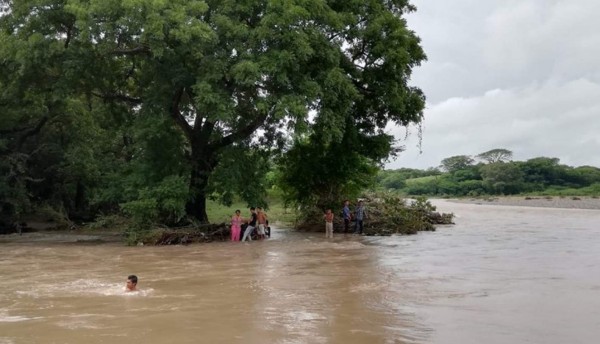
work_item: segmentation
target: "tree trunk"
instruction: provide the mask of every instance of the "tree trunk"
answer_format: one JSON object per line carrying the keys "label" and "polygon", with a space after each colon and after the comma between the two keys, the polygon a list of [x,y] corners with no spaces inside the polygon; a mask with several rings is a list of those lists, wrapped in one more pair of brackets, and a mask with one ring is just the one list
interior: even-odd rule
{"label": "tree trunk", "polygon": [[195,218],[201,223],[208,223],[209,221],[206,210],[206,202],[208,181],[211,174],[217,165],[217,153],[211,146],[207,144],[205,138],[201,136],[196,139],[198,141],[192,143],[191,166],[192,166],[189,190],[190,192],[190,197],[186,205],[186,213]]}
{"label": "tree trunk", "polygon": [[208,184],[208,180],[211,171],[207,168],[203,168],[196,162],[194,162],[191,174],[189,191],[190,189],[190,197],[186,205],[186,211],[188,215],[194,217],[201,223],[209,223],[206,209],[206,188]]}
{"label": "tree trunk", "polygon": [[81,181],[79,179],[76,185],[76,192],[75,196],[74,205],[75,211],[78,217],[81,216],[85,213],[86,207],[85,187]]}

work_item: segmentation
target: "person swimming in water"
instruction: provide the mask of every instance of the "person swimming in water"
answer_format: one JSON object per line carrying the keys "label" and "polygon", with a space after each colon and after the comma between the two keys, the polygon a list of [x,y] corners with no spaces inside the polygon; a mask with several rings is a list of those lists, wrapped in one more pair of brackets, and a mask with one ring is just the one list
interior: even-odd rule
{"label": "person swimming in water", "polygon": [[128,292],[133,292],[138,291],[137,286],[138,279],[136,275],[129,275],[127,279],[126,290]]}

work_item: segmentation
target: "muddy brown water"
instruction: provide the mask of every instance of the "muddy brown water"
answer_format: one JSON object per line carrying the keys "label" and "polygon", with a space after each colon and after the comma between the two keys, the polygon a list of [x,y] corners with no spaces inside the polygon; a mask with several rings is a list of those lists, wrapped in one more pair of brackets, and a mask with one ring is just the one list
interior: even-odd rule
{"label": "muddy brown water", "polygon": [[[472,205],[437,201],[439,209],[457,214],[455,226],[438,228],[437,232],[385,238],[336,235],[333,240],[326,240],[323,235],[295,233],[283,230],[274,231],[273,238],[264,242],[230,243],[168,247],[124,247],[118,244],[99,244],[32,242],[7,242],[0,244],[0,343],[420,343],[596,343],[600,335],[600,211]],[[134,272],[140,279],[138,293],[124,293],[126,276]]]}

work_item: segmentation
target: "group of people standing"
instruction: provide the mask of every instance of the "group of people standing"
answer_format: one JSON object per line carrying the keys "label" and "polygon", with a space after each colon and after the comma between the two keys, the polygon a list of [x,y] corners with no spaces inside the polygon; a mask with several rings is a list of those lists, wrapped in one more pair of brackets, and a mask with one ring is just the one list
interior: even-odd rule
{"label": "group of people standing", "polygon": [[[344,233],[348,233],[350,229],[350,225],[353,220],[355,221],[354,230],[354,234],[363,234],[363,228],[364,220],[366,217],[366,212],[362,201],[359,201],[357,205],[354,210],[354,214],[350,210],[350,202],[347,200],[344,201],[344,206],[341,213],[344,223]],[[326,238],[333,238],[333,223],[334,215],[331,209],[327,209],[324,216],[326,227]]]}
{"label": "group of people standing", "polygon": [[240,210],[236,210],[231,220],[231,241],[240,241],[240,236],[243,224],[247,224],[241,240],[242,242],[247,240],[252,241],[252,233],[256,228],[259,241],[266,238],[266,232],[268,225],[268,217],[261,207],[255,208],[253,207],[249,209],[251,213],[250,218],[246,219],[242,218]]}
{"label": "group of people standing", "polygon": [[[268,219],[267,215],[261,207],[250,207],[250,218],[242,218],[240,210],[236,210],[231,219],[231,241],[252,241],[253,230],[257,230],[257,236],[259,240],[266,238],[266,233],[268,226]],[[363,234],[363,227],[364,221],[367,215],[362,200],[358,201],[353,213],[350,210],[350,202],[346,199],[341,213],[344,224],[344,233],[349,233],[351,222],[354,221],[354,234]],[[331,209],[327,209],[324,215],[326,232],[326,238],[333,238],[333,230],[334,214]],[[240,237],[244,223],[247,224],[242,237]]]}

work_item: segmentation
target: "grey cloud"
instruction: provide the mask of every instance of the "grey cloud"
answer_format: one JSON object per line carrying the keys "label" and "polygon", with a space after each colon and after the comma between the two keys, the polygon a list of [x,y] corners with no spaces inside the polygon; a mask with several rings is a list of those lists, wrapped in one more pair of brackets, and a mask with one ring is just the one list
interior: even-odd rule
{"label": "grey cloud", "polygon": [[[584,79],[579,79],[562,85],[552,81],[541,85],[533,84],[528,87],[505,90],[492,90],[479,97],[465,98],[452,98],[428,108],[424,124],[422,148],[424,152],[420,156],[416,147],[417,141],[416,135],[411,135],[405,143],[407,150],[395,161],[389,164],[390,169],[405,166],[424,168],[438,165],[443,158],[458,154],[475,155],[493,148],[505,148],[513,151],[515,160],[523,160],[539,156],[559,157],[563,163],[574,165],[600,165],[600,121],[597,117],[600,113],[600,84]],[[390,128],[396,137],[401,137],[403,128]]]}
{"label": "grey cloud", "polygon": [[[512,150],[518,160],[541,156],[559,157],[563,163],[574,165],[590,164],[600,166],[600,87],[600,70],[596,61],[600,53],[600,22],[596,17],[600,10],[600,2],[588,0],[571,1],[545,0],[472,1],[468,0],[444,1],[422,1],[414,1],[420,10],[408,18],[409,26],[421,36],[429,61],[415,71],[412,83],[422,88],[428,97],[423,133],[423,154],[418,155],[416,128],[405,143],[407,151],[387,167],[423,167],[436,166],[445,157],[461,154],[477,154],[493,148],[506,148]],[[399,140],[404,138],[403,129],[389,128]]]}

